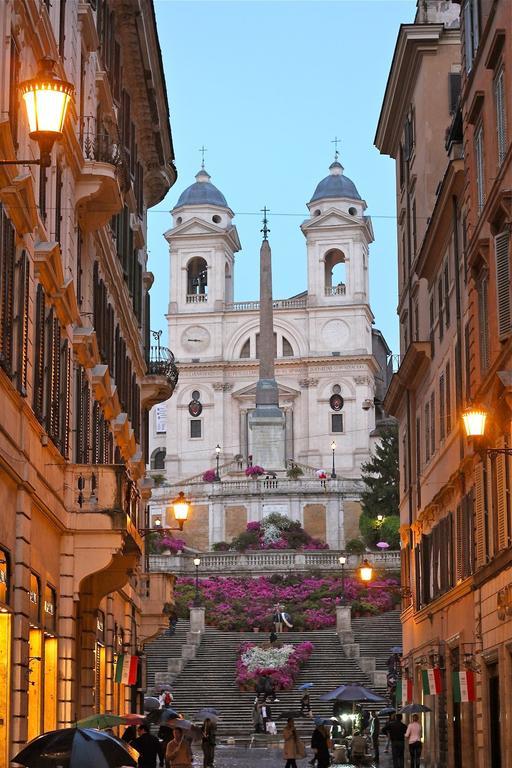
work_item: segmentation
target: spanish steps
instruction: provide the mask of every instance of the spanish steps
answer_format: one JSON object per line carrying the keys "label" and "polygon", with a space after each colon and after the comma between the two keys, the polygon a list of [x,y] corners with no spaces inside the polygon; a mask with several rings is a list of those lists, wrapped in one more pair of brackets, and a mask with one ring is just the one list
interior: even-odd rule
{"label": "spanish steps", "polygon": [[[190,626],[188,621],[180,620],[173,635],[165,633],[146,645],[148,694],[156,691],[159,681],[174,679],[171,686],[174,699],[173,707],[191,719],[201,707],[214,707],[222,714],[217,728],[219,737],[246,737],[252,733],[252,713],[255,693],[240,691],[235,681],[237,652],[241,643],[247,640],[256,644],[268,644],[268,636],[247,632],[226,632],[207,626],[195,657],[187,662],[182,671],[176,675],[167,675],[168,660],[181,658],[181,649]],[[384,696],[386,690],[374,687],[372,679],[362,671],[359,660],[346,654],[334,629],[328,630],[289,632],[280,636],[280,641],[288,643],[312,642],[315,647],[312,655],[301,671],[294,690],[277,692],[279,701],[272,705],[272,716],[275,721],[283,711],[297,710],[302,693],[296,689],[301,683],[310,682],[314,684],[310,692],[313,714],[327,717],[332,715],[332,703],[318,702],[319,696],[344,683],[359,683]],[[354,643],[359,643],[361,657],[375,656],[377,670],[387,671],[386,661],[392,646],[401,644],[401,630],[398,610],[384,614],[353,620]],[[302,733],[307,734],[311,729],[311,721],[301,720],[297,722]]]}

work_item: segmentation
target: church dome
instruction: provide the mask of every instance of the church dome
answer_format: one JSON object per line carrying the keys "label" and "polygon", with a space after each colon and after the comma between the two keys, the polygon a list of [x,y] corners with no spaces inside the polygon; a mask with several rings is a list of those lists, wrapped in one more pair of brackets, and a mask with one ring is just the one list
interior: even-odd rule
{"label": "church dome", "polygon": [[343,174],[343,167],[336,159],[329,167],[330,174],[319,182],[309,203],[322,199],[329,198],[347,198],[355,200],[362,200],[353,182]]}
{"label": "church dome", "polygon": [[210,181],[210,176],[203,167],[195,176],[196,182],[184,190],[180,196],[175,207],[198,205],[207,205],[227,208],[228,204],[224,196]]}

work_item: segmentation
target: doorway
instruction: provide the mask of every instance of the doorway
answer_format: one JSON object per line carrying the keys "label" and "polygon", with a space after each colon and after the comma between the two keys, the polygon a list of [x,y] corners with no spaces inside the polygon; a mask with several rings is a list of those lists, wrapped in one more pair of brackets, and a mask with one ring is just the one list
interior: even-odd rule
{"label": "doorway", "polygon": [[487,670],[488,678],[488,712],[489,734],[491,762],[492,768],[502,768],[501,733],[501,722],[500,697],[498,667],[497,663],[489,666]]}

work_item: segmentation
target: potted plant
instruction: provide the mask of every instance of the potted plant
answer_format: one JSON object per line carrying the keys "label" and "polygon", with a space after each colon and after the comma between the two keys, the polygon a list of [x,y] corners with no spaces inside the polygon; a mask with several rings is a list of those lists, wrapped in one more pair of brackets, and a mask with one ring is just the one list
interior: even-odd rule
{"label": "potted plant", "polygon": [[286,474],[289,479],[295,480],[302,476],[304,474],[302,469],[296,464],[292,464],[288,469]]}
{"label": "potted plant", "polygon": [[213,469],[207,469],[203,474],[202,478],[204,482],[206,482],[210,483],[215,482],[217,478],[216,471]]}
{"label": "potted plant", "polygon": [[245,472],[246,476],[252,479],[258,479],[261,475],[265,474],[265,469],[258,465],[251,465],[246,468]]}

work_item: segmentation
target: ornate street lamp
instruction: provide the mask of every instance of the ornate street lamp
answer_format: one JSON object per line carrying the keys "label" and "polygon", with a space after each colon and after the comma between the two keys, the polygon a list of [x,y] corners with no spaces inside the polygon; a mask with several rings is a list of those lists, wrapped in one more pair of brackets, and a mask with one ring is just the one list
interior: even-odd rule
{"label": "ornate street lamp", "polygon": [[360,580],[365,583],[369,583],[373,578],[373,568],[369,561],[365,558],[360,564],[358,568],[359,576]]}
{"label": "ornate street lamp", "polygon": [[199,557],[195,557],[193,561],[195,568],[195,589],[194,606],[200,606],[199,587],[199,568],[201,561]]}
{"label": "ornate street lamp", "polygon": [[30,137],[40,145],[40,160],[0,160],[0,165],[26,164],[36,164],[43,168],[49,167],[51,163],[51,152],[54,142],[62,139],[65,121],[69,106],[74,93],[74,88],[73,84],[60,79],[54,72],[55,60],[46,57],[41,60],[38,72],[35,77],[20,84],[19,89],[26,106]]}
{"label": "ornate street lamp", "polygon": [[187,521],[191,505],[191,501],[185,497],[184,491],[180,491],[178,495],[171,503],[168,509],[169,512],[172,506],[175,520],[178,525],[178,529],[169,529],[172,530],[183,530],[184,523]]}
{"label": "ornate street lamp", "polygon": [[221,448],[219,444],[217,444],[215,449],[216,457],[216,481],[220,481],[219,466],[219,462],[220,458]]}
{"label": "ornate street lamp", "polygon": [[485,429],[488,412],[483,406],[477,405],[473,405],[466,408],[462,414],[462,418],[466,437],[475,441],[476,447],[478,452],[492,457],[499,455],[503,455],[512,456],[512,448],[488,448],[483,445],[483,439],[485,435]]}
{"label": "ornate street lamp", "polygon": [[467,408],[463,411],[462,416],[465,432],[467,438],[480,438],[484,436],[487,416],[487,412],[485,408],[477,405],[474,405]]}
{"label": "ornate street lamp", "polygon": [[331,478],[335,479],[336,477],[335,464],[335,458],[336,442],[333,440],[331,444],[332,456],[332,467]]}
{"label": "ornate street lamp", "polygon": [[346,556],[342,554],[339,558],[339,562],[341,566],[341,578],[342,588],[341,603],[343,604],[345,601],[345,572]]}

